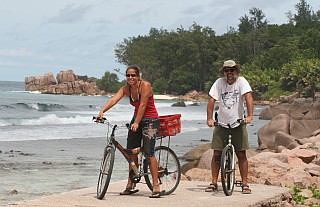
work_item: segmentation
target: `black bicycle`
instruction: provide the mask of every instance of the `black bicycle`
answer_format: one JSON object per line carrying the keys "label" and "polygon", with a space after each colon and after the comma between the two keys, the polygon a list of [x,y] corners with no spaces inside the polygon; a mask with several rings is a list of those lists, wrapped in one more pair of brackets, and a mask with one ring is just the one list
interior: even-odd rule
{"label": "black bicycle", "polygon": [[231,142],[232,138],[232,134],[231,129],[233,125],[239,124],[243,125],[245,120],[239,119],[235,122],[231,124],[228,124],[218,123],[217,118],[217,113],[215,120],[216,118],[215,124],[216,126],[221,125],[219,126],[225,127],[227,126],[229,130],[228,137],[228,142],[222,151],[220,164],[221,172],[221,181],[224,193],[228,196],[232,195],[234,189],[234,185],[241,186],[242,182],[240,181],[236,181],[235,176],[235,151],[234,147]]}
{"label": "black bicycle", "polygon": [[[108,125],[107,137],[107,143],[103,155],[101,163],[97,189],[97,199],[103,199],[106,194],[111,178],[114,164],[116,148],[118,149],[130,165],[129,179],[136,184],[144,177],[146,183],[151,192],[153,189],[151,173],[149,168],[149,164],[145,158],[142,148],[130,149],[125,149],[116,140],[115,131],[119,128],[124,127],[128,128],[129,124],[123,126],[110,124],[106,118],[97,119],[93,117],[94,122]],[[168,146],[162,146],[162,139],[166,137],[167,134],[174,135],[180,132],[180,127],[178,132],[176,129],[174,133],[167,133],[173,128],[168,127],[167,122],[166,125],[167,131],[159,130],[158,137],[161,140],[160,145],[155,148],[155,153],[158,163],[158,178],[161,189],[161,195],[168,195],[175,191],[179,184],[181,177],[181,167],[178,158],[172,149],[169,148],[170,140],[170,135],[169,138]],[[136,165],[129,155],[138,154],[138,164]],[[160,120],[160,129],[164,122]],[[180,125],[180,118],[179,123]]]}

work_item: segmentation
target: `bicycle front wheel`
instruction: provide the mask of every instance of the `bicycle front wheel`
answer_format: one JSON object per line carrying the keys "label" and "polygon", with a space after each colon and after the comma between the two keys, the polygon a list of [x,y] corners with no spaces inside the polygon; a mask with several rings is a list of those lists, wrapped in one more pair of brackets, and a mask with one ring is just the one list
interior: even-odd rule
{"label": "bicycle front wheel", "polygon": [[[180,163],[174,151],[169,148],[165,146],[159,146],[155,148],[155,157],[157,158],[158,164],[158,180],[160,185],[161,191],[163,195],[168,195],[175,191],[179,184],[181,177],[181,168]],[[150,171],[149,164],[145,164],[144,167],[144,171],[146,175],[144,177],[146,182],[148,186],[151,191],[153,190],[152,179],[152,177]]]}
{"label": "bicycle front wheel", "polygon": [[115,149],[111,146],[107,146],[104,152],[104,155],[101,162],[100,171],[97,188],[97,198],[99,199],[103,199],[106,193],[110,182],[111,176],[113,170],[115,155]]}
{"label": "bicycle front wheel", "polygon": [[221,157],[221,180],[224,193],[228,196],[232,195],[234,189],[235,177],[234,155],[234,152],[231,147],[225,147],[222,152]]}

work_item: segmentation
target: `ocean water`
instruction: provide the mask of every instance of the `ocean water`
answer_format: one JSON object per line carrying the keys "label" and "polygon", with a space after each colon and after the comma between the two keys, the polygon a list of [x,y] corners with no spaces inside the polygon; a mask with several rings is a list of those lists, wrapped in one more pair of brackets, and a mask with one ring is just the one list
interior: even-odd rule
{"label": "ocean water", "polygon": [[[24,91],[24,84],[19,82],[0,82],[0,123],[1,131],[0,133],[1,141],[14,141],[37,140],[62,139],[81,138],[100,137],[104,134],[96,129],[92,130],[92,116],[97,115],[101,108],[109,98],[100,96],[83,96],[61,95],[55,95],[41,94],[37,92],[28,92]],[[188,108],[175,108],[171,106],[174,101],[168,101],[158,100],[156,106],[160,115],[176,113],[181,113],[184,121],[203,120],[205,117],[205,111],[202,110],[202,107],[192,107],[193,114]],[[128,103],[127,98],[123,98],[118,104],[105,114],[111,122],[120,123],[127,122],[132,118],[133,108]],[[199,126],[190,126],[184,130],[184,132],[198,130]]]}
{"label": "ocean water", "polygon": [[[24,82],[16,82],[0,81],[0,204],[52,194],[96,185],[98,176],[99,164],[105,143],[106,127],[92,122],[92,117],[97,115],[109,97],[98,96],[52,95],[24,91]],[[179,157],[193,148],[211,140],[212,130],[206,126],[206,103],[201,103],[197,106],[192,106],[192,102],[186,102],[187,107],[171,107],[175,100],[156,100],[155,103],[160,115],[181,113],[181,133],[170,139],[170,146]],[[105,114],[111,123],[125,124],[132,118],[133,108],[128,103],[128,99],[124,98]],[[267,122],[257,118],[264,106],[255,106],[253,123],[248,127],[250,147],[255,149],[258,145],[257,140],[257,130]],[[126,179],[127,167],[124,159],[117,152],[117,159],[112,179],[114,181]],[[120,143],[125,145],[126,131],[120,131],[116,133]]]}
{"label": "ocean water", "polygon": [[[39,140],[61,139],[84,138],[95,138],[104,136],[102,127],[94,127],[92,123],[92,116],[97,115],[101,108],[109,98],[101,96],[93,96],[59,95],[41,94],[38,92],[28,92],[24,91],[24,82],[10,82],[0,81],[0,141],[16,141]],[[155,103],[160,115],[180,113],[182,123],[182,133],[187,133],[193,131],[198,131],[207,127],[205,123],[206,117],[206,103],[199,103],[199,106],[191,106],[192,102],[186,102],[187,107],[171,107],[175,100],[156,100]],[[104,115],[113,123],[125,123],[132,118],[133,111],[133,107],[128,104],[127,98],[123,98],[122,100]],[[257,131],[266,121],[257,119],[259,114],[263,108],[262,106],[255,106],[254,118],[252,125],[248,127],[251,147],[257,147]]]}

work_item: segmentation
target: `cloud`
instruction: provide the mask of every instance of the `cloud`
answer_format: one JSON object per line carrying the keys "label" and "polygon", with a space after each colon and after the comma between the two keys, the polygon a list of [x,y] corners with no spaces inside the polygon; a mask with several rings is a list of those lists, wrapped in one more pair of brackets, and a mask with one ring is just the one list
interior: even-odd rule
{"label": "cloud", "polygon": [[[0,66],[5,67],[9,67],[7,66],[12,67],[22,67],[26,64],[23,63],[20,63],[16,61],[5,60],[5,61],[0,60]],[[9,72],[11,68],[8,68],[10,69],[7,69]],[[2,70],[4,69],[3,67]]]}
{"label": "cloud", "polygon": [[0,56],[8,56],[23,57],[32,56],[33,54],[33,52],[25,48],[21,48],[17,49],[1,49],[0,52]]}
{"label": "cloud", "polygon": [[129,14],[122,19],[122,21],[127,22],[131,22],[137,24],[143,24],[150,21],[158,16],[158,12],[152,8],[150,7],[139,11]]}
{"label": "cloud", "polygon": [[[125,69],[124,65],[117,62],[114,52],[115,47],[126,39],[148,34],[151,28],[165,29],[169,31],[182,27],[188,29],[194,22],[203,27],[210,27],[219,35],[227,32],[230,27],[238,28],[239,18],[249,13],[249,9],[255,7],[263,10],[270,24],[281,24],[287,21],[285,13],[290,10],[295,13],[295,5],[300,0],[253,0],[203,0],[199,1],[189,0],[142,0],[138,1],[118,0],[72,0],[54,1],[32,0],[25,1],[15,0],[3,1],[0,20],[1,24],[0,33],[0,70],[8,70],[6,77],[2,72],[1,79],[6,80],[21,80],[27,75],[42,71],[57,71],[62,68],[77,67],[77,73],[87,74],[91,76],[102,77],[104,70],[121,67]],[[319,9],[319,0],[307,0],[312,6],[313,10]],[[13,70],[23,71],[18,73]]]}
{"label": "cloud", "polygon": [[193,16],[194,15],[202,15],[200,14],[204,13],[203,7],[202,5],[199,5],[195,6],[188,8],[181,12],[183,13],[181,14]]}
{"label": "cloud", "polygon": [[65,8],[60,10],[58,15],[48,19],[47,23],[72,23],[81,22],[90,9],[91,9],[92,5],[81,5],[77,7],[74,6],[76,5],[70,4],[69,4],[65,6]]}

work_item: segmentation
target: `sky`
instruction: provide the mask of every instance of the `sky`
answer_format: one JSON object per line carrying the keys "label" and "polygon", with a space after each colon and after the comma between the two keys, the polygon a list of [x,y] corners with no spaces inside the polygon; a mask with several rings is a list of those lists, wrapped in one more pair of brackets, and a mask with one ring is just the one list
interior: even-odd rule
{"label": "sky", "polygon": [[[164,29],[172,31],[182,27],[187,30],[194,22],[203,27],[210,27],[219,35],[225,34],[230,27],[238,28],[239,18],[245,15],[249,15],[249,9],[255,7],[263,11],[269,24],[283,24],[289,22],[285,14],[289,11],[296,13],[295,6],[300,0],[185,0],[138,0],[134,1],[126,0],[0,0],[0,81],[24,81],[26,77],[43,75],[51,71],[56,76],[60,71],[73,70],[76,75],[86,75],[93,77],[101,78],[106,71],[117,73],[114,69],[119,69],[124,73],[126,66],[117,62],[114,51],[117,45],[126,39],[140,35],[148,35],[151,28]],[[320,0],[306,0],[314,12],[320,10]],[[123,75],[119,74],[119,79],[123,79]]]}

